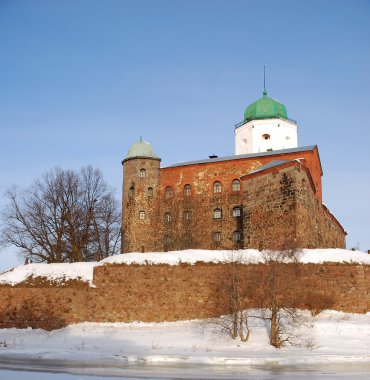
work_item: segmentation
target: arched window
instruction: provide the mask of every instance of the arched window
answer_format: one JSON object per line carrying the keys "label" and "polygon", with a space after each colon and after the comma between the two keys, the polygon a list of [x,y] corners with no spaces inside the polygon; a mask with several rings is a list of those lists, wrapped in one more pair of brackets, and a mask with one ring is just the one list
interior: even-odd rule
{"label": "arched window", "polygon": [[165,189],[165,197],[168,198],[172,198],[173,196],[173,191],[171,186],[167,186]]}
{"label": "arched window", "polygon": [[147,190],[147,197],[151,197],[149,198],[153,197],[153,188],[151,187],[150,186]]}
{"label": "arched window", "polygon": [[143,167],[141,170],[140,168],[140,178],[145,178],[146,176],[146,171]]}
{"label": "arched window", "polygon": [[216,244],[217,243],[221,242],[221,233],[219,232],[214,232],[213,235],[213,240]]}
{"label": "arched window", "polygon": [[238,179],[234,179],[232,182],[232,191],[235,192],[239,192],[240,190],[240,181]]}
{"label": "arched window", "polygon": [[184,211],[184,220],[185,222],[189,222],[191,219],[191,212],[189,211]]}
{"label": "arched window", "polygon": [[236,242],[240,242],[241,240],[241,235],[240,231],[234,231],[233,234],[233,241]]}
{"label": "arched window", "polygon": [[145,218],[145,211],[139,211],[139,218],[140,220],[144,220]]}
{"label": "arched window", "polygon": [[240,217],[241,215],[241,208],[239,207],[234,207],[233,210],[233,217]]}
{"label": "arched window", "polygon": [[213,185],[213,192],[216,193],[221,193],[221,183],[219,181],[215,181]]}
{"label": "arched window", "polygon": [[285,140],[288,141],[291,139],[289,136],[286,136]]}
{"label": "arched window", "polygon": [[215,210],[214,208],[213,217],[215,219],[221,219],[222,217],[222,210],[220,208],[216,208]]}
{"label": "arched window", "polygon": [[272,137],[268,134],[263,134],[262,137],[262,139],[267,140],[268,140]]}
{"label": "arched window", "polygon": [[171,223],[172,221],[172,215],[170,213],[166,213],[165,216],[165,223]]}
{"label": "arched window", "polygon": [[133,186],[132,185],[129,189],[129,190],[128,194],[129,198],[133,198],[135,193],[135,190]]}
{"label": "arched window", "polygon": [[191,188],[190,184],[186,184],[184,187],[184,196],[190,196],[191,194]]}

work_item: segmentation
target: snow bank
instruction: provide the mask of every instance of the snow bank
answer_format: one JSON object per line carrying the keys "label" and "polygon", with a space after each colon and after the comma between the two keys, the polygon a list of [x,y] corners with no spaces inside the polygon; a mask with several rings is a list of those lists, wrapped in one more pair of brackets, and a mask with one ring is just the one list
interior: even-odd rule
{"label": "snow bank", "polygon": [[251,334],[248,342],[241,342],[215,332],[211,325],[204,326],[198,321],[165,322],[161,323],[80,323],[49,332],[37,329],[0,329],[0,342],[4,342],[0,352],[0,358],[7,356],[13,359],[19,357],[23,359],[27,356],[48,359],[65,359],[88,362],[92,360],[102,362],[114,359],[122,366],[128,363],[150,363],[165,364],[171,363],[225,365],[301,364],[316,363],[344,363],[355,362],[370,363],[370,314],[352,314],[326,310],[313,319],[308,312],[301,312],[306,323],[303,327],[301,344],[297,346],[288,346],[277,350],[269,344],[268,332],[264,321],[255,318],[250,320]]}
{"label": "snow bank", "polygon": [[[109,264],[123,264],[156,265],[160,264],[175,265],[179,265],[185,263],[193,265],[197,262],[214,263],[219,263],[226,262],[237,259],[241,260],[245,263],[256,263],[263,262],[263,254],[255,249],[234,251],[220,250],[215,251],[209,250],[191,250],[164,252],[137,253],[137,252],[113,256],[99,262],[85,263],[61,264],[30,264],[17,267],[0,275],[0,284],[7,284],[14,285],[23,282],[30,276],[37,277],[44,277],[49,280],[55,282],[62,282],[68,280],[79,280],[92,284],[94,267]],[[341,249],[304,249],[300,256],[301,263],[313,263],[318,264],[326,262],[349,263],[356,263],[370,265],[370,255],[359,251],[352,251]]]}
{"label": "snow bank", "polygon": [[70,280],[78,280],[92,284],[93,273],[93,269],[96,263],[71,263],[73,264],[62,263],[58,264],[29,264],[16,267],[11,270],[0,275],[0,284],[6,284],[15,285],[25,281],[30,277],[42,277],[50,281],[60,283]]}

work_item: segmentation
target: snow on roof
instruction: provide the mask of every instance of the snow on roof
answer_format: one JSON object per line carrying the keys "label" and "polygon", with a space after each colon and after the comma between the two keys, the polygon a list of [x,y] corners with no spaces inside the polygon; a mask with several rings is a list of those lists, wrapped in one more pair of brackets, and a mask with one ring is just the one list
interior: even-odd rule
{"label": "snow on roof", "polygon": [[[131,253],[112,256],[99,262],[63,264],[29,264],[17,267],[0,275],[0,285],[8,284],[15,285],[26,281],[30,276],[34,277],[43,277],[51,281],[62,283],[69,280],[78,280],[89,283],[91,286],[93,282],[93,271],[94,267],[111,264],[122,264],[129,265],[133,264],[144,265],[156,265],[160,264],[175,265],[179,265],[185,263],[193,265],[197,262],[212,263],[216,263],[229,262],[233,260],[240,260],[244,263],[258,263],[263,262],[263,254],[257,250],[248,249],[239,251],[221,250],[214,251],[210,250],[191,250],[164,252],[140,253]],[[300,262],[320,264],[326,262],[332,262],[370,265],[370,255],[360,251],[351,251],[343,249],[304,249],[300,255]]]}

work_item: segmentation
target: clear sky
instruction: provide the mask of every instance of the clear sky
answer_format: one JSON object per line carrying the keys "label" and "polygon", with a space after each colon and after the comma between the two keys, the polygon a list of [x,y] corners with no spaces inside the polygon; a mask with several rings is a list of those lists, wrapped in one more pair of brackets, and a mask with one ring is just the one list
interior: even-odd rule
{"label": "clear sky", "polygon": [[[263,88],[263,65],[266,65],[268,95],[286,104],[289,117],[299,122],[299,146],[318,144],[323,167],[324,202],[348,231],[347,246],[370,250],[370,0],[283,1],[202,1],[44,0],[0,0],[0,206],[4,203],[3,192],[14,183],[24,188],[44,172],[57,166],[77,169],[90,163],[102,170],[108,183],[117,190],[117,198],[121,195],[121,160],[126,155],[130,145],[141,137],[150,142],[164,165],[184,161],[206,158],[212,153],[221,156],[234,154],[234,124],[241,121],[246,106],[261,96]],[[12,250],[0,253],[0,269],[5,269],[19,261]]]}

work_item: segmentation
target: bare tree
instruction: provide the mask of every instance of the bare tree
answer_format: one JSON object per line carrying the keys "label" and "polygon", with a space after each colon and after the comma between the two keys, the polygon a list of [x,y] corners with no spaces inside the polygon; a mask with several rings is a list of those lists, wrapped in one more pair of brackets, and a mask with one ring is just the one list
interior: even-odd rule
{"label": "bare tree", "polygon": [[249,338],[251,330],[249,326],[249,318],[248,311],[250,290],[245,277],[245,269],[246,267],[241,254],[235,251],[231,251],[226,263],[222,278],[221,277],[216,291],[217,302],[227,314],[216,318],[207,319],[204,323],[205,327],[211,325],[215,330],[226,334],[234,339],[239,338],[242,342],[246,342]]}
{"label": "bare tree", "polygon": [[1,246],[13,245],[19,248],[21,253],[27,258],[35,262],[70,262],[98,260],[118,252],[118,245],[121,230],[120,225],[121,221],[119,205],[112,192],[107,186],[100,170],[87,166],[79,172],[57,168],[46,173],[25,191],[21,192],[15,187],[11,188],[6,194],[8,203],[2,212],[2,227],[0,233],[0,240]]}
{"label": "bare tree", "polygon": [[296,290],[296,285],[299,274],[299,250],[295,249],[284,249],[275,251],[271,250],[262,252],[263,258],[263,265],[260,267],[261,271],[256,272],[254,278],[255,288],[252,296],[256,304],[260,307],[261,315],[253,315],[253,317],[260,318],[269,322],[270,340],[270,344],[278,348],[282,347],[287,343],[294,345],[299,344],[300,340],[298,332],[299,327],[303,325],[303,320],[296,307],[297,306],[298,296]]}

